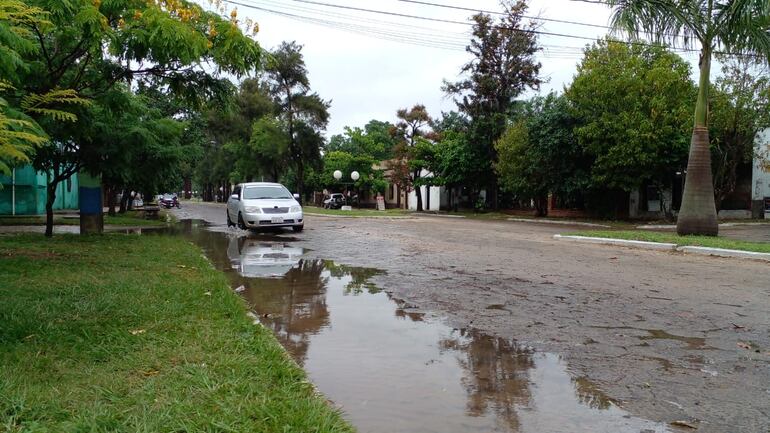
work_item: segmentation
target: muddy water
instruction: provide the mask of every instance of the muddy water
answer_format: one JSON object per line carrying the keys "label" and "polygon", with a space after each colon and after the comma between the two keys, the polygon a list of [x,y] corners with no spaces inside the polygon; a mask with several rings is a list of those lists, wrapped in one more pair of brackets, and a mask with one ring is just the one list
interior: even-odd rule
{"label": "muddy water", "polygon": [[327,261],[309,259],[290,235],[244,235],[239,232],[211,231],[196,223],[187,222],[183,232],[202,248],[217,268],[226,272],[232,284],[307,373],[321,392],[342,409],[346,417],[362,432],[621,432],[666,432],[666,426],[629,416],[588,380],[570,376],[565,362],[556,355],[536,352],[516,341],[484,335],[471,330],[454,329],[443,324],[441,319],[416,310],[380,291],[368,281],[378,270],[346,267]]}

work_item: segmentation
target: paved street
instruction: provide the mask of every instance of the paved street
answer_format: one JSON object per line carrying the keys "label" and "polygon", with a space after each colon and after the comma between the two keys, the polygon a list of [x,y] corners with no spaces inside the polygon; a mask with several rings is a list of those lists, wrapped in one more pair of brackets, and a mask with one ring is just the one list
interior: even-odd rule
{"label": "paved street", "polygon": [[[770,291],[770,267],[768,263],[559,242],[552,239],[553,234],[580,228],[554,225],[430,217],[407,219],[372,219],[320,217],[309,216],[305,232],[297,235],[288,231],[281,236],[310,250],[310,255],[348,265],[379,268],[387,272],[373,280],[412,310],[438,313],[456,328],[475,328],[493,335],[503,336],[564,357],[574,378],[585,377],[597,384],[608,397],[633,414],[656,421],[699,420],[699,431],[766,432],[770,424]],[[225,212],[220,204],[185,204],[177,217],[203,219],[222,226]]]}

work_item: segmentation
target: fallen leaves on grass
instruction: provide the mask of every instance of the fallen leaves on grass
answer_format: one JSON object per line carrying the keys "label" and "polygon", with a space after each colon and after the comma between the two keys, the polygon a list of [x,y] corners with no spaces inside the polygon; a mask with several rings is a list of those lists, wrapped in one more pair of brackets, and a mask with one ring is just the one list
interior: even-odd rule
{"label": "fallen leaves on grass", "polygon": [[147,331],[144,329],[135,329],[137,330],[132,330],[129,332],[133,335],[138,335],[143,334]]}

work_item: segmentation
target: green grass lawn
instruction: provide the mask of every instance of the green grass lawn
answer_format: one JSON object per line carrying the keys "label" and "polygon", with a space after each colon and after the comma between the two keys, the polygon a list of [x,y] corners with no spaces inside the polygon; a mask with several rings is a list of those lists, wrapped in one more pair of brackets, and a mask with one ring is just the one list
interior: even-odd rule
{"label": "green grass lawn", "polygon": [[760,242],[753,242],[729,239],[722,237],[692,236],[680,236],[674,233],[664,233],[645,230],[620,230],[618,231],[606,230],[600,231],[584,231],[569,233],[565,235],[597,237],[654,242],[671,243],[681,246],[698,246],[766,253],[770,253],[770,243]]}
{"label": "green grass lawn", "polygon": [[[144,219],[142,214],[137,211],[131,211],[124,214],[119,214],[113,217],[105,214],[104,221],[105,225],[134,226],[163,226],[167,224],[167,215],[173,219],[170,214],[161,211],[158,220],[150,220]],[[23,217],[0,217],[0,226],[39,225],[45,225],[45,216],[25,216]],[[59,215],[54,215],[54,225],[79,225],[79,219],[76,217],[63,217]]]}
{"label": "green grass lawn", "polygon": [[346,211],[310,206],[304,206],[304,213],[311,214],[317,214],[339,216],[370,217],[383,217],[404,216],[408,216],[412,212],[400,209],[388,209],[384,211],[380,211],[373,209],[355,209],[351,211]]}
{"label": "green grass lawn", "polygon": [[113,235],[87,237],[63,235],[46,240],[38,235],[0,236],[0,432],[347,432],[354,431],[322,397],[317,395],[302,370],[293,363],[269,330],[252,324],[243,301],[229,288],[224,275],[211,267],[198,248],[178,237]]}

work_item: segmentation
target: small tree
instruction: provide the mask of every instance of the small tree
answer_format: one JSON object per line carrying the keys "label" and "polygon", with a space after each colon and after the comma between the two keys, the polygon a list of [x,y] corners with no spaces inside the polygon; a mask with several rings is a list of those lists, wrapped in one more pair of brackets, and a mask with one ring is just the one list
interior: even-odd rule
{"label": "small tree", "polygon": [[750,166],[754,156],[754,145],[760,131],[770,126],[770,80],[767,70],[750,58],[727,59],[722,68],[722,76],[716,80],[712,100],[710,131],[713,165],[715,202],[718,208],[721,208],[723,200],[736,189],[738,177],[738,169],[741,165]]}
{"label": "small tree", "polygon": [[[395,132],[400,142],[395,149],[396,160],[391,168],[396,176],[396,178],[403,177],[400,181],[405,186],[404,190],[408,191],[414,186],[417,200],[417,211],[423,211],[421,185],[420,178],[425,165],[422,158],[417,155],[417,145],[425,145],[424,139],[429,133],[424,129],[430,124],[431,119],[424,105],[418,104],[409,109],[401,109],[397,111],[398,121]],[[404,172],[409,172],[408,176],[404,177]]]}

